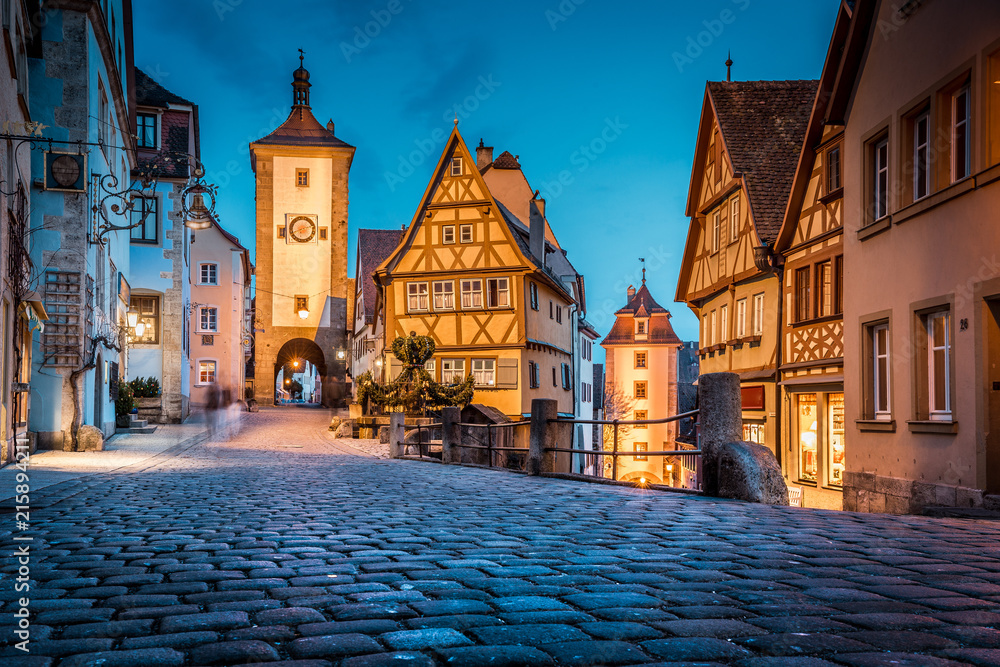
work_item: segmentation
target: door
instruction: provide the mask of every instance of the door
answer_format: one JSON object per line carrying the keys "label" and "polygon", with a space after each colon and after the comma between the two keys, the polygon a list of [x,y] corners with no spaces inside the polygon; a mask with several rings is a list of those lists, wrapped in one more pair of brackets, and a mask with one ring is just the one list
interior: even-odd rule
{"label": "door", "polygon": [[986,491],[993,494],[1000,493],[1000,299],[986,300],[984,347],[985,345],[987,408],[984,417],[986,436]]}

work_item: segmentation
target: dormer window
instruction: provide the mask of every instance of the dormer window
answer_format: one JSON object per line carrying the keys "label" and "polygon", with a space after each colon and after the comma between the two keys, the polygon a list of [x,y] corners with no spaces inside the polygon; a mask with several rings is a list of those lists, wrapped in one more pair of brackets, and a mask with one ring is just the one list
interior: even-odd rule
{"label": "dormer window", "polygon": [[637,319],[636,322],[636,334],[646,334],[647,321],[644,319]]}
{"label": "dormer window", "polygon": [[463,172],[462,165],[462,157],[454,157],[451,162],[450,176],[461,176]]}

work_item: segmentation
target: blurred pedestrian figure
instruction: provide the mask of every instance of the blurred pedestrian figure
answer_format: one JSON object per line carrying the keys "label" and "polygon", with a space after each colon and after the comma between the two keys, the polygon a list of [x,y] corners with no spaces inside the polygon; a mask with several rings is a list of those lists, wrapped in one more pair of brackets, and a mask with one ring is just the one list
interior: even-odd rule
{"label": "blurred pedestrian figure", "polygon": [[205,410],[209,433],[210,437],[215,437],[218,428],[220,405],[222,395],[218,386],[215,382],[208,386],[207,393],[207,400]]}

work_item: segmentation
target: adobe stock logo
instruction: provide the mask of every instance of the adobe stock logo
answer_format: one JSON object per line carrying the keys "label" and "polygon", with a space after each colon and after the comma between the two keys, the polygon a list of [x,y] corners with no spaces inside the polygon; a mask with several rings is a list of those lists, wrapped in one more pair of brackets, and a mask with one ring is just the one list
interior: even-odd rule
{"label": "adobe stock logo", "polygon": [[[683,73],[685,67],[694,63],[723,33],[728,25],[732,24],[737,18],[737,13],[727,7],[721,11],[717,18],[703,20],[702,25],[705,29],[698,32],[694,35],[688,35],[686,39],[686,46],[683,52],[679,51],[674,51],[671,56],[673,61],[679,72]],[[732,0],[732,4],[736,6],[739,11],[744,11],[749,8],[752,0]]]}

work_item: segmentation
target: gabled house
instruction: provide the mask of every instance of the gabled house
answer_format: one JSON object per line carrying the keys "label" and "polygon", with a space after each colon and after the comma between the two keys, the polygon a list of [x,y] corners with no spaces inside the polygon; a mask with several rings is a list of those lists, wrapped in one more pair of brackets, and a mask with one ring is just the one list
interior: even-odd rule
{"label": "gabled house", "polygon": [[[439,382],[455,382],[474,374],[477,384],[476,401],[496,408],[517,419],[530,412],[532,398],[555,398],[560,414],[574,415],[574,323],[579,303],[564,277],[576,274],[561,250],[545,237],[544,200],[532,198],[528,203],[529,220],[522,220],[493,195],[455,124],[413,218],[396,250],[375,270],[385,315],[385,342],[412,332],[433,337],[438,350],[427,366]],[[389,379],[399,373],[399,365],[389,357]]]}
{"label": "gabled house", "polygon": [[781,264],[772,251],[779,232],[817,86],[817,81],[708,82],[705,90],[686,210],[690,222],[675,299],[686,303],[700,320],[700,373],[726,371],[740,374],[745,439],[767,445],[781,460],[780,415],[776,381],[782,304],[776,267]]}
{"label": "gabled house", "polygon": [[383,381],[384,358],[383,351],[386,342],[384,338],[384,315],[378,309],[378,289],[374,275],[377,268],[398,246],[403,234],[403,230],[384,230],[362,229],[358,231],[354,298],[352,312],[349,369],[353,381],[369,370],[377,381]]}

